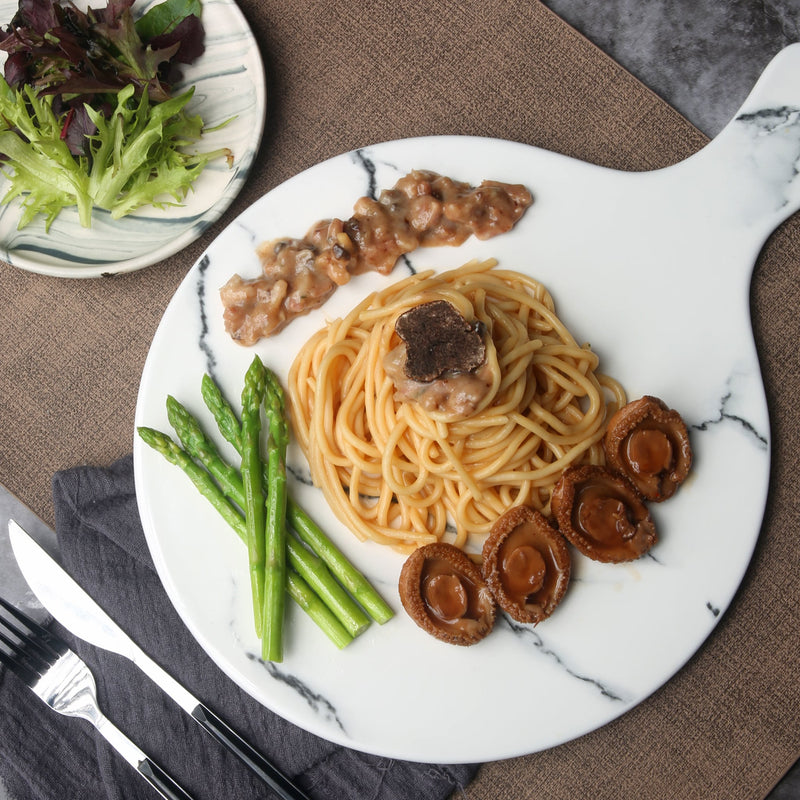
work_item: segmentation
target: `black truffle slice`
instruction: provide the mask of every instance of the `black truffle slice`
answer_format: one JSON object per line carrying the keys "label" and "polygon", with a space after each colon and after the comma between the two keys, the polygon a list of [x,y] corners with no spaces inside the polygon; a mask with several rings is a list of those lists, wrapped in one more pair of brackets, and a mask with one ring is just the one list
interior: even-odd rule
{"label": "black truffle slice", "polygon": [[422,382],[434,381],[449,372],[467,372],[477,369],[485,361],[485,345],[482,335],[482,326],[481,322],[468,323],[453,305],[443,299],[421,304],[403,313],[396,322],[395,329],[399,337],[406,343],[407,353],[405,373],[408,378]]}

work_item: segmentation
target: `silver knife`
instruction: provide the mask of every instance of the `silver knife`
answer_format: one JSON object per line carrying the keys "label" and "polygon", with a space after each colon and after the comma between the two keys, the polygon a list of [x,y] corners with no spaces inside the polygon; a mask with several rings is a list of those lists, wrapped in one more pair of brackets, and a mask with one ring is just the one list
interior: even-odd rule
{"label": "silver knife", "polygon": [[19,567],[30,587],[46,609],[65,627],[80,638],[94,645],[126,657],[138,667],[210,734],[239,758],[283,800],[309,800],[308,796],[286,776],[149,657],[36,541],[13,520],[9,520],[8,526],[10,542]]}
{"label": "silver knife", "polygon": [[0,576],[2,580],[3,594],[8,601],[38,622],[43,624],[50,615],[33,593],[22,575],[13,553],[7,533],[7,521],[13,518],[26,529],[51,555],[58,558],[58,548],[55,532],[18,498],[4,486],[0,485]]}

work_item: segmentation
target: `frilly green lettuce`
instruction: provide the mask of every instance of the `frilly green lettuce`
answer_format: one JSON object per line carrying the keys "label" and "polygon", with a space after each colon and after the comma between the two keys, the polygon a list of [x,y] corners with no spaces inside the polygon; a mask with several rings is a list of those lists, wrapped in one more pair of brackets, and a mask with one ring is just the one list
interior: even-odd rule
{"label": "frilly green lettuce", "polygon": [[61,137],[64,121],[53,113],[53,96],[38,96],[29,86],[15,91],[0,76],[0,151],[6,158],[4,172],[11,186],[1,201],[4,205],[19,197],[23,209],[18,226],[23,229],[39,214],[45,215],[47,230],[63,207],[77,206],[81,226],[90,227],[92,207],[106,209],[114,219],[122,217],[147,204],[160,208],[180,204],[205,165],[213,159],[225,158],[232,164],[232,152],[226,148],[203,153],[189,153],[184,148],[200,140],[203,127],[200,117],[187,115],[183,110],[193,95],[193,89],[164,102],[151,105],[146,92],[135,102],[133,85],[118,92],[116,108],[108,117],[86,105],[87,112],[98,130],[90,136],[87,156],[74,157]]}

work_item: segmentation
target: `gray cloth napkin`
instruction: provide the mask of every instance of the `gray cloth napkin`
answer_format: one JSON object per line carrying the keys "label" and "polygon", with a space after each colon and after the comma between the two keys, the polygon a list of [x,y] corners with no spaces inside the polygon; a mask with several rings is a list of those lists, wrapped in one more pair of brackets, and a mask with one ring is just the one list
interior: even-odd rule
{"label": "gray cloth napkin", "polygon": [[[211,662],[177,616],[159,581],[147,548],[136,505],[131,457],[125,457],[108,468],[79,467],[55,474],[53,483],[57,533],[65,568],[154,659],[290,776],[313,798],[340,800],[443,800],[468,783],[478,767],[417,764],[369,755],[335,745],[296,727],[270,712],[244,693]],[[15,800],[52,800],[57,797],[92,800],[125,798],[151,800],[156,794],[84,721],[64,718],[51,711],[14,677],[2,670],[0,682],[0,772]],[[265,785],[209,736],[127,660],[81,642],[56,626],[93,669],[101,705],[109,717],[155,760],[171,773],[197,800],[272,797]]]}

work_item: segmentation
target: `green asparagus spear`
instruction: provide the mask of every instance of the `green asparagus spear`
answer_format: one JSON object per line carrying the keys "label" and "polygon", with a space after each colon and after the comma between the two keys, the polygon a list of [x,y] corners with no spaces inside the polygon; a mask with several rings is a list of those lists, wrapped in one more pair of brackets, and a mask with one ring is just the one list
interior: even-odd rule
{"label": "green asparagus spear", "polygon": [[[217,482],[224,493],[241,508],[246,507],[245,493],[241,473],[232,465],[225,461],[212,441],[203,429],[198,419],[174,398],[167,397],[168,418],[184,448],[190,456],[200,462]],[[240,452],[242,436],[238,435],[239,447],[236,449]],[[241,433],[239,423],[236,419],[237,428]],[[265,484],[266,472],[261,480]]]}
{"label": "green asparagus spear", "polygon": [[271,661],[282,661],[283,641],[283,624],[285,597],[286,555],[286,480],[285,457],[288,444],[288,427],[286,423],[283,392],[275,376],[269,369],[265,369],[266,383],[263,401],[269,422],[269,438],[267,448],[267,465],[268,469],[265,541],[265,573],[262,617],[263,633],[263,659]]}
{"label": "green asparagus spear", "polygon": [[289,570],[287,574],[287,592],[339,649],[344,647],[351,642],[353,638],[305,581],[295,571]]}
{"label": "green asparagus spear", "polygon": [[[323,561],[292,537],[287,535],[287,554],[293,566],[336,616],[350,634],[355,637],[368,626],[369,622],[358,605],[335,579]],[[216,480],[224,494],[240,507],[244,506],[244,490],[239,472],[224,460],[215,446],[208,438],[197,419],[176,400],[168,400],[170,422],[188,454],[199,461]]]}
{"label": "green asparagus spear", "polygon": [[310,586],[346,629],[351,636],[356,637],[369,626],[370,620],[344,589],[334,578],[323,561],[300,542],[292,536],[287,536],[286,549],[289,563],[293,568]]}
{"label": "green asparagus spear", "polygon": [[200,493],[210,501],[228,523],[238,532],[243,529],[244,523],[241,516],[236,509],[222,494],[208,472],[194,462],[187,452],[176,443],[167,435],[155,429],[143,426],[138,428],[138,432],[143,441],[162,454],[167,460],[183,469]]}
{"label": "green asparagus spear", "polygon": [[[333,542],[295,501],[289,496],[287,500],[287,515],[290,526],[296,531],[299,537],[311,547],[375,621],[382,624],[389,620],[394,614],[391,608],[363,575],[346,557]],[[202,380],[202,395],[206,405],[213,415],[221,434],[241,453],[241,428],[235,413],[216,382],[207,373]]]}
{"label": "green asparagus spear", "polygon": [[197,419],[176,399],[170,395],[166,400],[167,413],[169,421],[187,453],[202,464],[206,468],[222,487],[224,492],[243,509],[245,505],[245,496],[241,476],[238,470],[223,459],[213,441],[206,435]]}
{"label": "green asparagus spear", "polygon": [[308,515],[305,511],[290,498],[287,504],[287,511],[289,523],[300,539],[306,543],[329,568],[342,584],[376,622],[383,624],[393,617],[394,612],[361,572],[352,564],[333,542]]}
{"label": "green asparagus spear", "polygon": [[210,375],[204,373],[201,384],[201,394],[204,402],[213,415],[221,434],[229,443],[233,445],[237,452],[241,453],[241,423],[234,410],[223,394],[218,385]]}
{"label": "green asparagus spear", "polygon": [[[247,544],[247,533],[245,521],[241,514],[227,499],[208,473],[194,462],[189,454],[164,433],[148,427],[138,427],[138,432],[143,441],[165,456],[167,460],[183,469],[193,483],[210,502],[234,530],[245,545]],[[339,649],[346,646],[353,638],[325,604],[296,572],[290,569],[287,573],[287,589],[289,594]]]}
{"label": "green asparagus spear", "polygon": [[265,552],[265,506],[262,488],[261,429],[261,407],[265,389],[266,375],[264,366],[257,354],[246,372],[242,394],[241,472],[245,503],[244,507],[253,604],[256,632],[261,638],[263,630],[262,612],[264,599]]}

